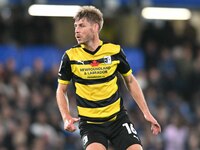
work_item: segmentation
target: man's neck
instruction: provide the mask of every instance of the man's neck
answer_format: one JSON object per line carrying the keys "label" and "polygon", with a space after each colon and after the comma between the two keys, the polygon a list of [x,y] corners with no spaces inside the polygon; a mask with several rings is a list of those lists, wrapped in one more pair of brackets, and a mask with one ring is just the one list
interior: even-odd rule
{"label": "man's neck", "polygon": [[97,49],[101,42],[102,41],[98,38],[96,39],[95,39],[91,41],[89,41],[89,42],[84,44],[84,47],[88,50],[93,52],[94,51]]}

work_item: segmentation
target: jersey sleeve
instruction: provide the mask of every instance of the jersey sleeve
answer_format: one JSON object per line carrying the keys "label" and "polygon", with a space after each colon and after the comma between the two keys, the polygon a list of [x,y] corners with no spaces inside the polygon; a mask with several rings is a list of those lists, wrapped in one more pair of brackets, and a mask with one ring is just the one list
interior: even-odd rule
{"label": "jersey sleeve", "polygon": [[120,51],[118,55],[118,58],[120,62],[117,68],[118,72],[120,72],[123,76],[127,76],[131,74],[132,72],[132,70],[127,60],[124,52],[123,49],[120,49]]}
{"label": "jersey sleeve", "polygon": [[68,84],[70,81],[72,77],[72,74],[70,62],[68,55],[65,53],[62,58],[59,69],[58,74],[58,82],[64,84]]}

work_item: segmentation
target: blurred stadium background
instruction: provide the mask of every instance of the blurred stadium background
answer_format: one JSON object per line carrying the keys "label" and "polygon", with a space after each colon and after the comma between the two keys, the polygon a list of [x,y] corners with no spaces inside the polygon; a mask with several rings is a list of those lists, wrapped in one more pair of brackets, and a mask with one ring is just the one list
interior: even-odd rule
{"label": "blurred stadium background", "polygon": [[[200,150],[200,10],[200,0],[0,0],[0,150],[82,150],[78,132],[71,134],[67,132],[63,131],[61,118],[56,104],[55,93],[57,85],[57,73],[60,60],[62,55],[66,49],[76,44],[74,36],[73,21],[72,17],[41,17],[28,15],[28,7],[33,4],[94,5],[103,11],[105,20],[104,27],[101,34],[102,40],[108,41],[122,45],[136,77],[138,80],[143,90],[150,109],[161,124],[162,128],[162,133],[156,137],[151,134],[150,125],[146,123],[140,111],[130,97],[123,85],[121,89],[126,98],[124,103],[128,111],[143,142],[144,150]],[[162,7],[176,7],[187,8],[191,13],[190,19],[180,20],[145,19],[141,14],[142,9],[147,6]],[[76,105],[74,95],[74,91],[71,86],[69,96],[72,114],[76,117]]]}

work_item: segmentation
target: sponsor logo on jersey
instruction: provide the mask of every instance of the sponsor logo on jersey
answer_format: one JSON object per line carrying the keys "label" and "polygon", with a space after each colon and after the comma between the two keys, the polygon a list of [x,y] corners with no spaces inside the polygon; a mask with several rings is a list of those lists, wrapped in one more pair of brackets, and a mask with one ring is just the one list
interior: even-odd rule
{"label": "sponsor logo on jersey", "polygon": [[96,60],[94,60],[89,64],[93,67],[98,66],[100,63]]}

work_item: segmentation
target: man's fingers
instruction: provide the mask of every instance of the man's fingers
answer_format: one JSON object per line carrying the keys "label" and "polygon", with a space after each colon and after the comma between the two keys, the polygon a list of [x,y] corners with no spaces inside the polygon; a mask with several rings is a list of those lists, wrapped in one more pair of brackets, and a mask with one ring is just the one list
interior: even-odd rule
{"label": "man's fingers", "polygon": [[78,122],[80,119],[81,118],[73,118],[74,122]]}
{"label": "man's fingers", "polygon": [[69,124],[65,126],[64,129],[68,131],[72,132],[76,130],[76,126],[75,128],[74,124]]}
{"label": "man's fingers", "polygon": [[73,132],[76,130],[76,127],[73,125],[69,127],[68,131]]}
{"label": "man's fingers", "polygon": [[76,128],[74,124],[74,123],[79,121],[81,119],[77,118],[73,118],[68,121],[67,119],[64,124],[64,129],[68,131],[72,132],[76,130]]}
{"label": "man's fingers", "polygon": [[159,124],[152,124],[152,125],[151,129],[154,135],[156,135],[161,132],[161,126],[160,128]]}

